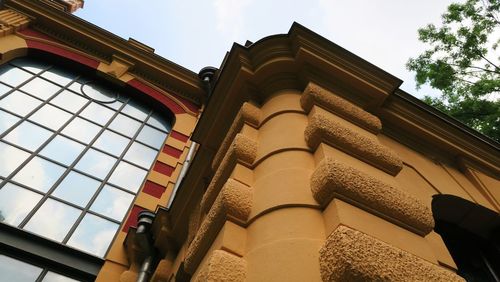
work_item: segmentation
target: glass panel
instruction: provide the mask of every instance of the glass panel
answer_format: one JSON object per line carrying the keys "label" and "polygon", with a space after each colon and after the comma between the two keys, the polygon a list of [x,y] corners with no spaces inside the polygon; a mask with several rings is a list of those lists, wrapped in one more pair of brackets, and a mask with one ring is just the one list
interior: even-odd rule
{"label": "glass panel", "polygon": [[68,88],[74,91],[79,94],[82,94],[81,89],[82,84],[80,82],[76,81],[73,82],[73,83],[68,86]]}
{"label": "glass panel", "polygon": [[68,277],[54,272],[48,271],[42,281],[45,282],[68,282],[79,281]]}
{"label": "glass panel", "polygon": [[125,215],[132,202],[135,196],[131,194],[112,187],[107,184],[100,193],[92,205],[90,209],[94,211],[116,220],[121,221]]}
{"label": "glass panel", "polygon": [[16,169],[24,161],[28,158],[30,154],[24,151],[4,143],[0,142],[0,176],[6,177]]}
{"label": "glass panel", "polygon": [[151,116],[149,118],[147,122],[149,124],[159,129],[164,130],[168,132],[170,132],[171,128],[171,123],[165,119],[161,117],[158,113],[154,112],[153,112]]}
{"label": "glass panel", "polygon": [[42,155],[64,164],[69,166],[77,157],[81,153],[85,147],[78,143],[69,139],[58,135],[47,145],[44,148],[40,153]]}
{"label": "glass panel", "polygon": [[63,129],[62,133],[74,138],[87,144],[91,142],[99,132],[102,129],[96,125],[77,117],[73,120]]}
{"label": "glass panel", "polygon": [[93,149],[89,149],[78,163],[77,162],[76,169],[77,169],[96,177],[103,179],[109,172],[116,161],[116,159],[103,153],[97,151]]}
{"label": "glass panel", "polygon": [[24,228],[24,229],[60,242],[62,241],[82,211],[52,199],[47,199],[46,201],[33,216]]}
{"label": "glass panel", "polygon": [[99,124],[103,125],[107,123],[112,116],[115,115],[113,111],[105,107],[94,102],[93,102],[87,106],[80,115]]}
{"label": "glass panel", "polygon": [[61,85],[65,86],[66,85],[73,80],[76,76],[77,75],[73,73],[66,70],[68,69],[63,69],[56,67],[55,67],[43,73],[42,76],[48,79],[49,80]]}
{"label": "glass panel", "polygon": [[123,112],[142,121],[146,119],[150,111],[149,108],[148,108],[133,101],[131,101],[122,109],[122,113]]}
{"label": "glass panel", "polygon": [[131,137],[133,137],[142,124],[131,118],[125,116],[121,114],[118,114],[113,121],[109,126],[109,128],[110,128],[124,134],[125,135]]}
{"label": "glass panel", "polygon": [[50,103],[58,106],[69,111],[74,113],[81,109],[88,101],[88,100],[67,90],[64,90],[64,91],[60,93],[53,99],[52,99]]}
{"label": "glass panel", "polygon": [[86,214],[85,216],[69,240],[67,244],[103,258],[104,255],[119,226],[112,222],[91,214]]}
{"label": "glass panel", "polygon": [[110,153],[116,156],[120,156],[120,155],[126,147],[130,141],[130,140],[122,136],[112,132],[106,129],[99,137],[96,141],[93,146],[102,150]]}
{"label": "glass panel", "polygon": [[146,125],[145,125],[137,137],[137,140],[154,147],[158,149],[162,147],[165,141],[167,134],[163,132]]}
{"label": "glass panel", "polygon": [[92,197],[99,186],[101,182],[88,177],[76,172],[71,171],[58,186],[52,194],[53,195],[69,202],[80,206],[85,207]]}
{"label": "glass panel", "polygon": [[24,116],[34,110],[37,106],[41,104],[41,101],[38,100],[23,93],[18,91],[14,91],[14,92],[3,98],[0,102],[0,107],[20,115]]}
{"label": "glass panel", "polygon": [[46,100],[57,92],[60,88],[60,87],[47,81],[37,77],[22,87],[20,89],[31,94],[35,96],[36,97]]}
{"label": "glass panel", "polygon": [[1,96],[11,90],[12,88],[9,87],[5,85],[0,83],[0,96]]}
{"label": "glass panel", "polygon": [[0,66],[0,81],[9,85],[16,87],[23,82],[32,77],[32,74],[18,68],[10,66],[11,65],[2,65],[4,66]]}
{"label": "glass panel", "polygon": [[57,180],[61,176],[66,169],[49,161],[43,159],[39,157],[35,157],[22,168],[13,178],[13,180],[43,192],[47,192]]}
{"label": "glass panel", "polygon": [[128,150],[124,157],[124,159],[139,165],[147,169],[149,169],[157,154],[157,151],[154,150],[136,142],[134,142]]}
{"label": "glass panel", "polygon": [[117,185],[130,191],[136,193],[140,187],[145,177],[146,177],[147,171],[141,169],[125,162],[120,162],[119,164],[111,176],[109,180],[110,183]]}
{"label": "glass panel", "polygon": [[38,73],[47,68],[48,68],[49,65],[45,63],[38,60],[34,60],[26,58],[19,58],[14,60],[10,61],[10,63],[17,66],[34,73]]}
{"label": "glass panel", "polygon": [[0,110],[0,135],[12,126],[18,121],[21,119],[17,117],[4,111]]}
{"label": "glass panel", "polygon": [[19,186],[15,185],[11,183],[7,183],[4,187],[0,189],[0,221],[8,224],[16,226],[20,224],[21,222],[40,200],[42,197],[41,195],[30,191]]}
{"label": "glass panel", "polygon": [[0,254],[0,271],[1,275],[0,279],[5,282],[9,281],[22,282],[31,282],[36,281],[37,277],[41,274],[42,268],[8,257],[4,255]]}
{"label": "glass panel", "polygon": [[118,96],[117,92],[96,83],[92,81],[92,82],[85,83],[83,87],[83,94],[92,99],[95,100],[106,103],[108,102],[112,102],[116,100]]}
{"label": "glass panel", "polygon": [[32,151],[36,150],[39,146],[43,144],[52,134],[52,132],[47,130],[32,123],[27,121],[23,121],[20,125],[15,128],[4,137],[4,139],[10,142]]}
{"label": "glass panel", "polygon": [[57,130],[66,122],[73,116],[68,113],[53,106],[46,104],[41,108],[34,113],[29,119],[34,121],[53,130]]}

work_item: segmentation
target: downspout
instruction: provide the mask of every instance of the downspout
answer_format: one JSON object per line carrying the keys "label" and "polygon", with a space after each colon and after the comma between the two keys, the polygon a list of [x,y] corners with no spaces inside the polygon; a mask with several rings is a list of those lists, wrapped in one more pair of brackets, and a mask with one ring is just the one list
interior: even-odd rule
{"label": "downspout", "polygon": [[140,267],[137,278],[136,282],[144,282],[148,281],[152,271],[153,262],[156,255],[156,252],[153,245],[153,240],[151,232],[151,228],[153,221],[155,217],[155,213],[148,211],[143,211],[139,213],[136,234],[136,242],[144,253],[145,257]]}

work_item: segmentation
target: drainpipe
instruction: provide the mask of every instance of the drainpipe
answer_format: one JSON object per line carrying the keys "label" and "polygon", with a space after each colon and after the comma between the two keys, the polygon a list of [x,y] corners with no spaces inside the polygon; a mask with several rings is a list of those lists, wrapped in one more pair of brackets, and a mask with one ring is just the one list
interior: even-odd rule
{"label": "drainpipe", "polygon": [[151,228],[155,215],[153,212],[147,211],[143,211],[138,214],[138,219],[136,235],[136,245],[137,243],[142,251],[143,249],[145,256],[140,268],[136,282],[147,282],[151,274],[152,270],[153,263],[156,252],[153,245],[153,241],[151,232]]}

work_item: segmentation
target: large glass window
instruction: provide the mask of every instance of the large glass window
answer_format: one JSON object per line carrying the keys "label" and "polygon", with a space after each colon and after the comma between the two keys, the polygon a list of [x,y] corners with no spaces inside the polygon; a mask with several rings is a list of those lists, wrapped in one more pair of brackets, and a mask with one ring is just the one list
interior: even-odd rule
{"label": "large glass window", "polygon": [[[170,130],[170,121],[151,108],[127,95],[108,88],[101,83],[37,60],[17,59],[0,67],[0,221],[83,251],[99,257],[104,257],[114,236],[164,142]],[[43,270],[26,273],[35,275]],[[47,276],[58,274],[44,271]],[[11,259],[5,256],[0,258],[4,260]]]}

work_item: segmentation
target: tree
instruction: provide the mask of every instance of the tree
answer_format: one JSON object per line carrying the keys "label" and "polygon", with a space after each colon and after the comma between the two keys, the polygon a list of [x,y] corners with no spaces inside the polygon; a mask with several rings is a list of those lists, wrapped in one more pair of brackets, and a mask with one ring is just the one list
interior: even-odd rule
{"label": "tree", "polygon": [[431,47],[415,58],[410,58],[407,64],[408,69],[416,72],[415,78],[418,88],[424,84],[429,83],[431,87],[441,90],[441,96],[432,98],[427,95],[423,100],[427,103],[446,113],[495,140],[500,142],[500,57],[497,48],[500,43],[500,0],[469,0],[461,4],[455,3],[450,5],[442,16],[442,24],[440,28],[432,24],[418,30],[419,40],[430,45]]}

